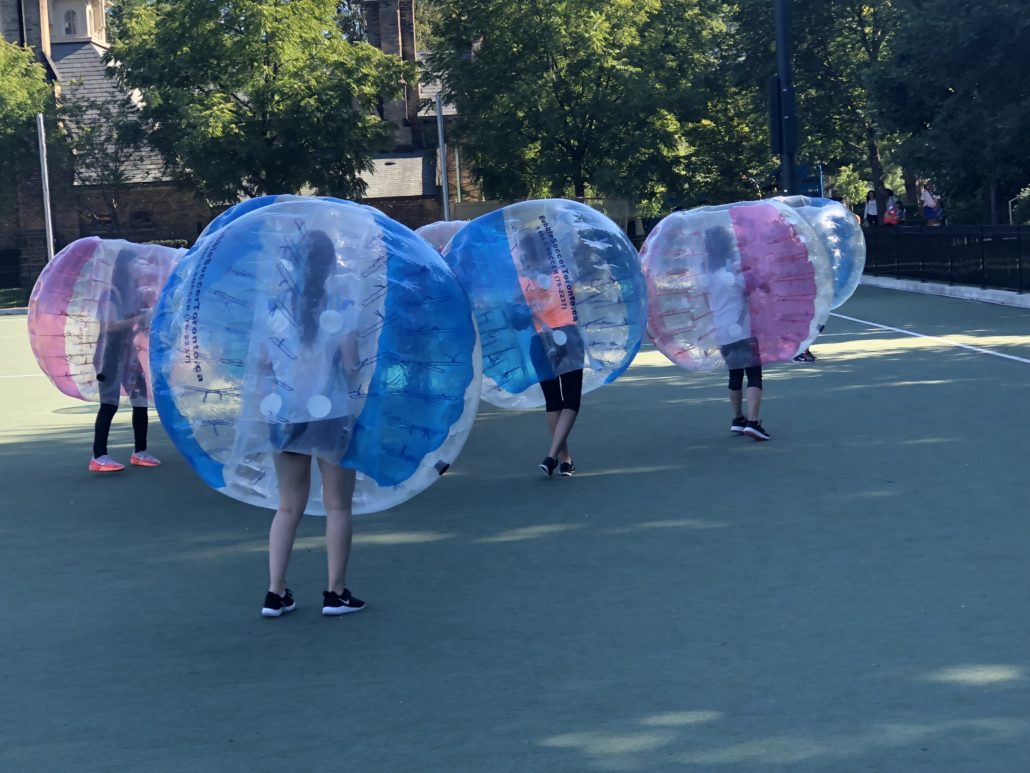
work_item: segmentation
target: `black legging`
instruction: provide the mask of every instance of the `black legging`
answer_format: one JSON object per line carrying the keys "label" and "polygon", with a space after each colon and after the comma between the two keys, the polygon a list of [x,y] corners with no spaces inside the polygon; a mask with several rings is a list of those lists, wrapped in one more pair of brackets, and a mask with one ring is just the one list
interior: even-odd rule
{"label": "black legging", "polygon": [[583,369],[579,369],[562,374],[558,378],[539,381],[544,395],[547,412],[557,412],[565,409],[574,411],[578,413],[580,409],[582,391]]}
{"label": "black legging", "polygon": [[734,391],[741,391],[743,387],[743,381],[746,372],[749,388],[762,388],[762,369],[761,364],[753,367],[729,369],[729,390]]}
{"label": "black legging", "polygon": [[[97,414],[93,447],[94,458],[108,454],[107,446],[109,434],[113,418],[118,409],[117,405],[102,403]],[[135,452],[141,452],[147,449],[148,414],[146,407],[132,407],[132,424],[134,436]]]}

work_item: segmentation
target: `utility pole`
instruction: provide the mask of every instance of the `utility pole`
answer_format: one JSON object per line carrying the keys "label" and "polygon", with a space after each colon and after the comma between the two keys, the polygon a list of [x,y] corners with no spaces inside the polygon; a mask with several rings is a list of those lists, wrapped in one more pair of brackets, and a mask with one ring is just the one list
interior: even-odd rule
{"label": "utility pole", "polygon": [[773,152],[781,156],[780,186],[784,195],[796,195],[800,187],[797,177],[796,154],[798,149],[799,135],[796,117],[792,67],[792,57],[790,31],[790,0],[774,0],[774,10],[776,31],[778,76],[770,81],[770,106]]}
{"label": "utility pole", "polygon": [[37,134],[41,172],[42,196],[45,234],[48,262],[54,258],[54,241],[51,208],[50,192],[44,121],[43,113],[36,113]]}
{"label": "utility pole", "polygon": [[435,101],[439,146],[440,170],[442,189],[442,200],[443,220],[450,221],[449,189],[447,151],[444,131],[443,102],[441,94],[437,94]]}

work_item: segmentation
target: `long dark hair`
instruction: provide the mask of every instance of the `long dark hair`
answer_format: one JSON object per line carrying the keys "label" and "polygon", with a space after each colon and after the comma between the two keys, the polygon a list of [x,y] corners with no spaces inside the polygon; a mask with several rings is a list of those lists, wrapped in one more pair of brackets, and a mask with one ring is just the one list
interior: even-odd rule
{"label": "long dark hair", "polygon": [[728,228],[721,226],[713,226],[706,229],[704,236],[706,259],[709,271],[714,271],[722,268],[732,261],[734,249],[733,238]]}
{"label": "long dark hair", "polygon": [[294,305],[301,327],[300,341],[309,346],[317,336],[319,324],[319,313],[323,305],[325,293],[325,284],[335,261],[336,254],[333,242],[323,231],[314,230],[307,233],[302,239],[298,250],[303,262],[303,274],[302,283],[296,287],[295,291],[299,296],[294,298]]}
{"label": "long dark hair", "polygon": [[137,254],[133,249],[125,247],[119,250],[115,258],[111,275],[111,286],[116,292],[119,311],[123,314],[127,313],[135,291],[136,279],[129,268]]}

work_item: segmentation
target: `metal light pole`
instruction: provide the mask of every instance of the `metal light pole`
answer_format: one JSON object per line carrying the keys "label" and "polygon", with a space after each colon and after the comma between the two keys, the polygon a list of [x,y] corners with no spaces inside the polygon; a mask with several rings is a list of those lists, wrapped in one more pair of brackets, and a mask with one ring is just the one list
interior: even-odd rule
{"label": "metal light pole", "polygon": [[[798,131],[795,108],[795,98],[792,71],[792,57],[790,33],[790,0],[774,0],[774,8],[777,48],[778,88],[778,117],[773,110],[773,120],[779,119],[779,154],[781,158],[781,184],[784,194],[795,195],[799,190],[799,182],[797,178],[796,155],[798,148]],[[775,142],[776,136],[775,129],[773,134]]]}
{"label": "metal light pole", "polygon": [[37,133],[41,171],[41,176],[44,222],[48,262],[54,258],[54,241],[50,197],[45,131],[42,113],[37,113],[36,117]]}
{"label": "metal light pole", "polygon": [[446,222],[450,220],[449,194],[449,187],[447,161],[447,153],[444,132],[443,109],[443,103],[442,96],[438,93],[435,100],[439,146],[440,168],[441,175],[443,218]]}

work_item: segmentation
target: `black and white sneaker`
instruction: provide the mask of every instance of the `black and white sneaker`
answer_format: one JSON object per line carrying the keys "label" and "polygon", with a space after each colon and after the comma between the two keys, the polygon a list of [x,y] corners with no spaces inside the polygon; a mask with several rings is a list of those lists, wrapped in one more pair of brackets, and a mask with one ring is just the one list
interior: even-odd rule
{"label": "black and white sneaker", "polygon": [[553,473],[558,466],[558,460],[548,456],[540,463],[539,468],[549,477],[553,475]]}
{"label": "black and white sneaker", "polygon": [[358,611],[362,610],[365,606],[365,602],[354,597],[349,590],[345,588],[341,595],[331,591],[323,591],[323,603],[322,614],[326,616],[336,616]]}
{"label": "black and white sneaker", "polygon": [[739,416],[741,417],[734,418],[731,423],[731,432],[738,435],[744,433],[748,422],[745,416]]}
{"label": "black and white sneaker", "polygon": [[567,477],[571,477],[576,470],[574,462],[570,460],[569,462],[560,462],[558,467],[560,476]]}
{"label": "black and white sneaker", "polygon": [[762,425],[762,421],[748,421],[744,431],[748,435],[757,441],[767,441],[771,439],[771,435]]}
{"label": "black and white sneaker", "polygon": [[284,595],[280,596],[270,591],[266,593],[261,614],[265,617],[279,617],[285,613],[291,612],[295,610],[296,604],[291,591],[287,588]]}

